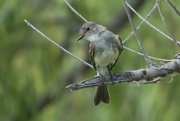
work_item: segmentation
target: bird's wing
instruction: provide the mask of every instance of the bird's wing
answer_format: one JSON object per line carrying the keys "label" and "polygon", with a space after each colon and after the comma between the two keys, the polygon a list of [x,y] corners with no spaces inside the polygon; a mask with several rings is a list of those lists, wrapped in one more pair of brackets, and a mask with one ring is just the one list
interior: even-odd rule
{"label": "bird's wing", "polygon": [[[115,35],[114,39],[118,47],[119,55],[120,55],[123,50],[123,46],[122,41],[119,35]],[[111,70],[113,68],[117,61],[119,57],[118,55],[118,57],[114,62],[109,65],[108,66],[109,69]]]}
{"label": "bird's wing", "polygon": [[117,41],[119,52],[120,55],[123,49],[122,39],[121,39],[119,35],[116,35],[115,38],[116,43]]}
{"label": "bird's wing", "polygon": [[96,66],[94,60],[94,55],[95,49],[94,44],[90,43],[89,48],[89,56],[91,63],[93,66],[96,71]]}

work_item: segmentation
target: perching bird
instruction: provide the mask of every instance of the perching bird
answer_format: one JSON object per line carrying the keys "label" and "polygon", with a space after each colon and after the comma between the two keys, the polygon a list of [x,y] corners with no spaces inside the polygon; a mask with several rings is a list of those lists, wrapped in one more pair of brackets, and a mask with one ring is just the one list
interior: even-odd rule
{"label": "perching bird", "polygon": [[[97,24],[93,22],[87,22],[85,23],[84,23],[79,32],[79,36],[78,40],[83,39],[90,41],[89,52],[90,60],[94,68],[97,72],[97,75],[100,76],[101,80],[103,81],[104,76],[109,75],[111,76],[111,69],[113,68],[117,61],[119,56],[121,53],[123,49],[123,45],[120,37],[117,35],[108,30],[104,26]],[[97,92],[94,99],[94,104],[95,106],[99,104],[101,101],[105,103],[109,103],[109,97],[107,85],[101,85],[103,86],[98,86]]]}

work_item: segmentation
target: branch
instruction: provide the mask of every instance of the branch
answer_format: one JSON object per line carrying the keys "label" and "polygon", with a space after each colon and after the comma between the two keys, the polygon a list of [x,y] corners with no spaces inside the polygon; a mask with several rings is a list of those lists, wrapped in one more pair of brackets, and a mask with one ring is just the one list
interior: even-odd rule
{"label": "branch", "polygon": [[[167,59],[159,58],[151,56],[147,56],[150,58],[154,60],[166,62],[169,62],[173,60],[174,59]],[[144,56],[144,54],[134,50],[125,46],[123,46],[123,48],[131,52],[141,56]]]}
{"label": "branch", "polygon": [[[116,33],[122,29],[128,22],[128,18],[126,13],[124,9],[125,8],[120,8],[122,9],[118,10],[119,12],[116,16],[112,18],[112,20],[109,25],[109,26],[106,27],[110,30],[111,30]],[[149,0],[132,0],[130,1],[129,1],[131,6],[136,10],[137,10],[141,9],[146,2],[147,1]],[[135,15],[131,10],[130,13],[132,16],[133,17]]]}
{"label": "branch", "polygon": [[173,3],[169,0],[167,0],[167,1],[177,14],[180,16],[180,12]]}
{"label": "branch", "polygon": [[[152,14],[156,9],[157,8],[157,4],[155,2],[155,4],[148,14],[146,15],[144,19],[143,21],[142,19],[141,23],[136,27],[136,31],[137,29],[138,31],[145,22],[144,20],[145,20],[147,20]],[[123,44],[127,42],[129,39],[130,41],[130,37],[134,34],[134,31],[133,31],[127,36],[129,37],[127,37],[123,40]],[[130,10],[130,12],[131,12],[131,11]]]}
{"label": "branch", "polygon": [[64,1],[73,12],[83,20],[86,22],[88,22],[85,18],[74,9],[66,0],[64,0]]}
{"label": "branch", "polygon": [[162,14],[159,4],[160,1],[158,0],[156,0],[157,7],[162,21],[166,30],[172,39],[173,39],[174,43],[180,47],[180,43],[178,43],[178,41],[174,38],[172,34],[168,28],[166,24],[164,16]]}
{"label": "branch", "polygon": [[[149,22],[146,20],[138,13],[126,2],[126,4],[135,14],[147,24],[155,30],[161,34],[165,37],[174,42],[174,40],[169,36],[164,33],[154,26]],[[180,43],[180,42],[176,42],[179,43]]]}
{"label": "branch", "polygon": [[155,67],[151,67],[146,69],[142,69],[126,72],[120,73],[122,72],[118,72],[112,75],[112,77],[106,76],[102,82],[99,77],[95,77],[88,79],[82,81],[82,82],[71,84],[67,86],[66,87],[66,88],[70,88],[72,90],[76,90],[84,88],[99,86],[103,85],[103,84],[107,85],[119,83],[124,82],[138,82],[143,80],[147,80],[143,83],[146,84],[148,84],[157,82],[162,77],[164,77],[174,72],[179,72],[180,70],[180,60],[179,56],[175,56],[179,58],[177,58],[173,60],[173,61],[163,65]]}
{"label": "branch", "polygon": [[135,27],[130,14],[126,4],[127,2],[125,4],[125,0],[123,0],[124,7],[130,22],[132,28],[134,32],[134,34],[137,40],[139,46],[144,55],[145,58],[149,65],[150,66],[156,65],[150,60],[151,59],[147,56],[149,56],[144,48],[144,47],[140,39],[140,36],[139,36],[137,31]]}
{"label": "branch", "polygon": [[61,46],[54,41],[52,40],[44,34],[30,23],[26,20],[24,20],[25,23],[37,32],[49,41],[55,45],[63,51],[71,56],[77,60],[90,67],[91,68],[93,68],[93,66],[85,61],[83,60],[71,53]]}

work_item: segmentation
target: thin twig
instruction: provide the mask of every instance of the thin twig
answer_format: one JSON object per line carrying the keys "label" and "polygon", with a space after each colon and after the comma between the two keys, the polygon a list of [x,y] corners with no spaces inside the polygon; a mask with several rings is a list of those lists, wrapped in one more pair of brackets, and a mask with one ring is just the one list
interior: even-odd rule
{"label": "thin twig", "polygon": [[173,40],[175,44],[179,46],[180,48],[180,45],[173,36],[171,32],[169,30],[166,24],[164,16],[162,14],[159,4],[159,0],[156,0],[157,7],[162,21],[166,30],[169,34]]}
{"label": "thin twig", "polygon": [[66,0],[64,0],[64,1],[73,12],[86,22],[88,22],[85,18],[76,11]]}
{"label": "thin twig", "polygon": [[148,56],[148,55],[145,49],[144,48],[144,47],[140,39],[140,36],[139,36],[137,31],[134,25],[130,14],[126,4],[125,1],[126,0],[123,0],[123,3],[128,17],[131,25],[134,32],[134,34],[136,38],[140,48],[141,48],[142,53],[143,51],[144,56],[150,67],[154,65],[154,64],[150,59]]}
{"label": "thin twig", "polygon": [[[153,7],[144,19],[147,20],[156,9],[157,5],[156,3]],[[123,40],[123,44],[127,42],[130,38],[130,36],[131,38],[134,33],[134,31],[133,31],[127,36],[129,37],[127,37]],[[143,25],[145,21],[143,19],[140,24],[137,26],[136,30],[139,30],[142,25]]]}
{"label": "thin twig", "polygon": [[[165,62],[169,62],[173,60],[174,59],[163,59],[150,56],[147,56],[150,58],[156,60]],[[145,55],[139,52],[129,48],[125,46],[123,46],[123,48],[130,51],[139,55],[143,56]]]}
{"label": "thin twig", "polygon": [[94,67],[90,64],[81,59],[68,51],[64,48],[59,45],[55,42],[49,38],[39,30],[36,28],[30,23],[26,20],[24,20],[27,25],[29,26],[41,35],[49,41],[55,45],[59,48],[66,53],[70,55],[79,61],[83,63],[91,68],[92,68]]}
{"label": "thin twig", "polygon": [[167,0],[167,1],[177,14],[180,16],[180,12],[173,3],[169,0]]}
{"label": "thin twig", "polygon": [[[141,19],[144,21],[151,27],[164,36],[170,40],[174,42],[173,39],[161,31],[151,24],[146,20],[139,14],[126,2],[127,6]],[[179,43],[179,42],[178,41],[178,43]]]}

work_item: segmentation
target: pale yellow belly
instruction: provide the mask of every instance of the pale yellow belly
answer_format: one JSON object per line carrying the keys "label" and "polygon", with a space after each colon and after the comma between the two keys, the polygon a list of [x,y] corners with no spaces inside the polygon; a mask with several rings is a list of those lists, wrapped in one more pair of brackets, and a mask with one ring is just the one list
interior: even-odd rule
{"label": "pale yellow belly", "polygon": [[118,58],[119,54],[118,50],[114,51],[112,51],[108,50],[110,51],[105,51],[98,55],[99,54],[95,55],[94,60],[97,66],[98,65],[102,67],[107,67],[107,65],[114,63],[117,58]]}

